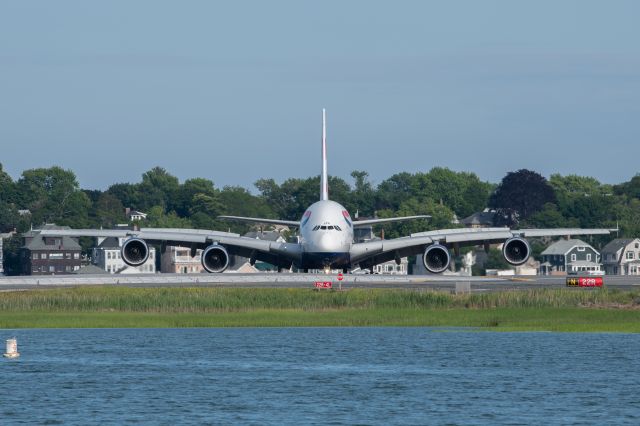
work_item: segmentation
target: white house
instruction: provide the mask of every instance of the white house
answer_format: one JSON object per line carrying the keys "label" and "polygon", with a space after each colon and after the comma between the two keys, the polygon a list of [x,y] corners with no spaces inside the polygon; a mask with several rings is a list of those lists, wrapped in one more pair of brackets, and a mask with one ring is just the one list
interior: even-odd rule
{"label": "white house", "polygon": [[145,263],[137,267],[128,266],[122,259],[120,250],[123,242],[127,238],[120,238],[110,237],[102,240],[97,247],[93,249],[92,263],[104,270],[112,274],[125,274],[156,273],[155,263],[156,257],[156,251],[154,247],[149,247],[149,257]]}
{"label": "white house", "polygon": [[640,275],[640,238],[633,239],[614,239],[602,248],[602,259],[605,271],[607,275]]}

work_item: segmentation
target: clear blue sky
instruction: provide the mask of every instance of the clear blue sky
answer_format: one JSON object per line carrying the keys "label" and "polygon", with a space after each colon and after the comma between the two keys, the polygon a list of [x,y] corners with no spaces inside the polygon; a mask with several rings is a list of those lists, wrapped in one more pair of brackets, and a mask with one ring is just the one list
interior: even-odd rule
{"label": "clear blue sky", "polygon": [[0,7],[0,161],[15,179],[24,169],[57,165],[75,171],[82,187],[104,189],[115,182],[139,182],[141,173],[158,164],[180,178],[207,177],[220,186],[232,184],[250,188],[259,177],[306,177],[318,174],[321,107],[328,108],[329,173],[346,178],[353,169],[367,170],[375,184],[399,171],[426,171],[437,165],[477,173],[482,179],[498,182],[506,172],[528,167],[547,176],[552,173],[591,175],[607,183],[626,181],[640,170],[640,1],[298,1],[62,1],[4,1]]}

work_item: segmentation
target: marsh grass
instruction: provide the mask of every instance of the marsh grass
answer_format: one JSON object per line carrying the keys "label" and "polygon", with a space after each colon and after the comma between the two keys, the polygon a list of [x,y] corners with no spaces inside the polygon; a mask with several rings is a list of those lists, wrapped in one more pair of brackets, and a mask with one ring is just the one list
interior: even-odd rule
{"label": "marsh grass", "polygon": [[357,308],[427,308],[431,309],[456,308],[549,308],[618,305],[630,307],[640,307],[640,292],[602,289],[540,289],[517,291],[494,292],[481,294],[456,295],[444,292],[391,289],[351,289],[347,291],[315,291],[311,289],[245,289],[223,288],[159,288],[97,287],[80,287],[8,292],[0,293],[0,311],[35,311],[62,312],[75,311],[164,312],[196,313],[201,312],[223,312],[260,309],[279,309],[314,310]]}
{"label": "marsh grass", "polygon": [[542,289],[466,295],[456,295],[444,292],[386,289],[351,289],[347,291],[316,291],[308,289],[162,288],[91,287],[8,292],[0,293],[0,328],[129,327],[197,327],[314,326],[397,326],[476,327],[498,330],[599,331],[640,332],[640,292],[602,289]]}

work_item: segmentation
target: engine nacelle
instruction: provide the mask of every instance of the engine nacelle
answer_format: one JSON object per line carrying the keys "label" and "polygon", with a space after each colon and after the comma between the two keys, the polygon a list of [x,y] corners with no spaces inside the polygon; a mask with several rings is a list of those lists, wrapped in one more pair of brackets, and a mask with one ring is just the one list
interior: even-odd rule
{"label": "engine nacelle", "polygon": [[525,239],[518,237],[508,239],[503,246],[503,255],[505,259],[508,263],[512,265],[517,266],[524,264],[529,258],[531,251],[530,247],[528,243]]}
{"label": "engine nacelle", "polygon": [[206,248],[202,254],[202,264],[205,270],[211,273],[220,273],[224,271],[228,267],[229,263],[229,255],[226,249],[222,246],[214,244]]}
{"label": "engine nacelle", "polygon": [[444,272],[449,266],[451,258],[448,250],[445,246],[438,244],[433,244],[428,246],[424,253],[423,258],[423,262],[425,267],[429,272],[437,274]]}
{"label": "engine nacelle", "polygon": [[130,266],[139,266],[143,264],[148,260],[150,251],[146,242],[139,238],[130,238],[123,243],[121,250],[121,257],[124,262],[125,263]]}

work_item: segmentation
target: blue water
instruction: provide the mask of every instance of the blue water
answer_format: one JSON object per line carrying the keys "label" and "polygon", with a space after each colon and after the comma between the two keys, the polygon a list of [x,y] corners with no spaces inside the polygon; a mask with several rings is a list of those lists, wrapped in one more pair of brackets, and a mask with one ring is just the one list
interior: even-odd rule
{"label": "blue water", "polygon": [[1,339],[16,336],[22,356],[17,360],[0,360],[0,424],[333,424],[640,424],[640,335],[614,334],[500,333],[416,328],[288,328],[284,329],[178,329],[0,330]]}

